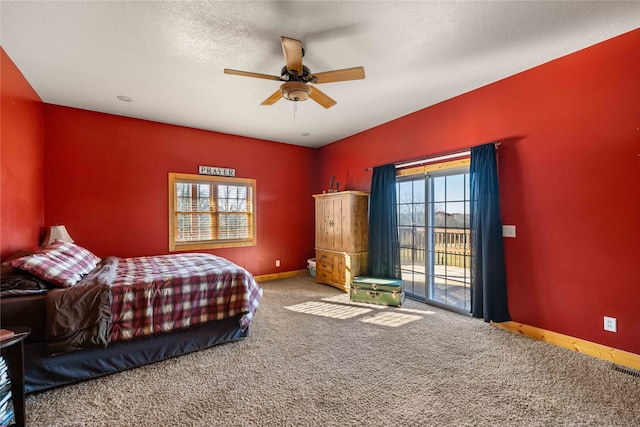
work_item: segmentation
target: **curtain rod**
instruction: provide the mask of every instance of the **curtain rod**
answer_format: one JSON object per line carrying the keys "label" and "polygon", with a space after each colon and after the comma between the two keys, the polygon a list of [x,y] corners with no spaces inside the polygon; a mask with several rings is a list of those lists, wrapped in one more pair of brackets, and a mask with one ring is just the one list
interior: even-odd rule
{"label": "curtain rod", "polygon": [[[470,148],[457,151],[444,153],[440,154],[436,154],[428,157],[424,157],[419,159],[403,161],[394,163],[396,168],[400,168],[405,167],[410,165],[427,163],[439,160],[446,160],[444,159],[459,157],[470,154]],[[365,168],[365,172],[372,170],[375,167],[369,167]],[[495,142],[494,145],[496,148],[502,144],[499,142]]]}

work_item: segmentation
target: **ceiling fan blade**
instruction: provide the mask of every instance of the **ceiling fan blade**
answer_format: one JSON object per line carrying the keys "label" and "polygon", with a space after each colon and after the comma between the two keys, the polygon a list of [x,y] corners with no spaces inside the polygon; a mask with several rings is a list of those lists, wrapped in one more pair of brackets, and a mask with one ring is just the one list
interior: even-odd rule
{"label": "ceiling fan blade", "polygon": [[276,102],[282,97],[281,90],[279,89],[260,104],[262,105],[272,105]]}
{"label": "ceiling fan blade", "polygon": [[281,78],[277,76],[270,75],[250,72],[234,70],[230,69],[224,69],[224,73],[226,74],[237,75],[241,76],[259,78],[264,79],[281,81]]}
{"label": "ceiling fan blade", "polygon": [[321,91],[315,87],[311,87],[311,90],[309,94],[310,98],[318,103],[325,108],[329,108],[337,104],[337,102]]}
{"label": "ceiling fan blade", "polygon": [[362,66],[356,67],[331,71],[316,73],[312,75],[310,81],[316,84],[336,82],[352,80],[363,79],[365,78],[364,68]]}
{"label": "ceiling fan blade", "polygon": [[303,75],[302,54],[302,43],[298,40],[282,36],[281,39],[282,48],[286,64],[286,67],[289,72],[295,75]]}

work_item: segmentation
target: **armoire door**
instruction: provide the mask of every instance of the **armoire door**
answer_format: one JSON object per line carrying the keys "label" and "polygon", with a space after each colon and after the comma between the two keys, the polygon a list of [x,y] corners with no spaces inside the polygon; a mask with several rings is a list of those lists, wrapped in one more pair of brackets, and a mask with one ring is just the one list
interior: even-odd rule
{"label": "armoire door", "polygon": [[342,208],[343,197],[337,195],[333,197],[325,197],[316,199],[317,224],[316,243],[316,247],[324,249],[337,250],[342,250]]}

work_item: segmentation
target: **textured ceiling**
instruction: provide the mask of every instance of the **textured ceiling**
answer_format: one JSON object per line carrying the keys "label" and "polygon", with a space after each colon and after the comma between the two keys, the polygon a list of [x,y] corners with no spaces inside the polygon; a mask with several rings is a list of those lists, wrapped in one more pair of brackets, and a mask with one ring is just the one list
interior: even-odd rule
{"label": "textured ceiling", "polygon": [[[640,1],[623,2],[544,2],[364,1],[234,2],[72,1],[0,1],[1,44],[44,102],[298,145],[318,147],[362,131],[634,29],[640,28]],[[313,73],[357,66],[365,67],[366,80],[323,84],[320,89],[337,101],[337,105],[326,110],[311,100],[295,103],[282,99],[272,106],[259,105],[278,88],[279,82],[223,74],[224,67],[279,76],[284,61],[279,36],[301,39],[306,52],[303,62]],[[117,100],[118,94],[132,98],[131,103]]]}

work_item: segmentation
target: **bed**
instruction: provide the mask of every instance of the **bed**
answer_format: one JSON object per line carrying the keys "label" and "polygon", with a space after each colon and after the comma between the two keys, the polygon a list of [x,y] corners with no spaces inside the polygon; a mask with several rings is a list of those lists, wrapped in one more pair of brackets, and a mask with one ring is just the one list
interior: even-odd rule
{"label": "bed", "polygon": [[227,260],[210,254],[190,253],[132,258],[107,257],[100,259],[86,249],[72,243],[57,241],[35,253],[16,257],[3,263],[1,308],[2,326],[29,326],[32,334],[25,340],[25,392],[30,393],[121,371],[246,337],[263,292],[249,272]]}

